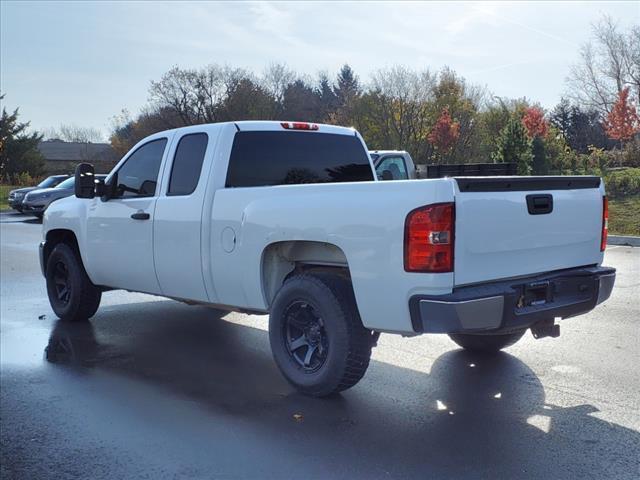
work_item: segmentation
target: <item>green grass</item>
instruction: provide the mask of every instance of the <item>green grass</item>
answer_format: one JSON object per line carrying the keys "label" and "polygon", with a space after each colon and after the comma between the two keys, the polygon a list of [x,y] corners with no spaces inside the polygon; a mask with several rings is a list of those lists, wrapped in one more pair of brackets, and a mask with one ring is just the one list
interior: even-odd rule
{"label": "green grass", "polygon": [[8,205],[8,197],[9,191],[19,187],[8,185],[0,185],[0,210],[4,210],[9,208]]}
{"label": "green grass", "polygon": [[616,198],[609,198],[609,231],[611,234],[640,236],[640,195],[633,195],[628,197]]}

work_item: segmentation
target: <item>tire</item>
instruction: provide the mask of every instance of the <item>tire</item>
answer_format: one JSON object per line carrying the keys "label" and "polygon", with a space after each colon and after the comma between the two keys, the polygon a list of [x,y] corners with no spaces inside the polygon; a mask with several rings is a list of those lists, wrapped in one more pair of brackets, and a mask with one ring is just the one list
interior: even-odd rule
{"label": "tire", "polygon": [[19,212],[21,214],[23,213],[23,209],[20,207],[15,207],[15,210]]}
{"label": "tire", "polygon": [[86,321],[96,313],[101,300],[101,290],[94,285],[90,280],[77,253],[69,245],[61,243],[54,248],[47,261],[45,273],[48,297],[53,310],[60,319],[66,321]]}
{"label": "tire", "polygon": [[373,340],[372,333],[362,325],[350,282],[336,275],[319,273],[297,275],[287,280],[277,294],[272,305],[269,324],[269,335],[272,352],[276,363],[283,375],[296,389],[305,394],[318,397],[328,396],[352,387],[363,377],[369,365]]}
{"label": "tire", "polygon": [[506,348],[513,345],[522,338],[527,329],[505,334],[449,334],[450,339],[464,349],[477,352],[490,353],[496,353],[502,349]]}
{"label": "tire", "polygon": [[42,220],[44,215],[44,213],[35,213],[34,215],[38,220]]}

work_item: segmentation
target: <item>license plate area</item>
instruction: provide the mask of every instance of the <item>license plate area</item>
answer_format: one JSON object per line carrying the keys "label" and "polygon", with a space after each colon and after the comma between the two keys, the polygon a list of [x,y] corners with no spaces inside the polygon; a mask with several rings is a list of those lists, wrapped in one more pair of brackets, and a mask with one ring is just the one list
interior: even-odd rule
{"label": "license plate area", "polygon": [[523,285],[523,294],[521,298],[521,307],[538,306],[544,305],[553,301],[553,284],[549,281],[539,281]]}

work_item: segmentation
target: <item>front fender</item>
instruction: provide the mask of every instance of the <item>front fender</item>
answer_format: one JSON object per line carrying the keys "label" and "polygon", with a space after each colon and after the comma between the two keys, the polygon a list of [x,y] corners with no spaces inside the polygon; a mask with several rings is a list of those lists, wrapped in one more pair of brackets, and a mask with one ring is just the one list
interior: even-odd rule
{"label": "front fender", "polygon": [[76,239],[83,264],[91,278],[90,268],[86,268],[90,263],[87,256],[86,241],[87,210],[99,199],[84,200],[71,196],[55,201],[45,210],[42,227],[42,240],[46,243],[53,231],[69,231],[73,233]]}

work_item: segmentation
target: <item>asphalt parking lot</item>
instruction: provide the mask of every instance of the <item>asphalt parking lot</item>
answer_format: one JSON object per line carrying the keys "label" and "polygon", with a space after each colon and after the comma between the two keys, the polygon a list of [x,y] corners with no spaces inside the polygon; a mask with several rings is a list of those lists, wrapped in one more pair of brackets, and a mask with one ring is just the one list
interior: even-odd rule
{"label": "asphalt parking lot", "polygon": [[587,315],[562,322],[560,339],[535,340],[531,335],[495,358],[464,353],[444,336],[424,336],[408,339],[383,334],[366,377],[354,388],[334,398],[319,400],[298,395],[281,377],[269,353],[266,317],[225,313],[154,297],[117,291],[105,293],[100,311],[89,324],[59,323],[49,306],[36,255],[41,226],[28,216],[0,213],[1,259],[1,342],[0,346],[1,472],[2,479],[203,478],[317,479],[334,478],[595,478],[640,478],[640,249],[620,246],[608,248],[604,263],[619,270],[612,299]]}

